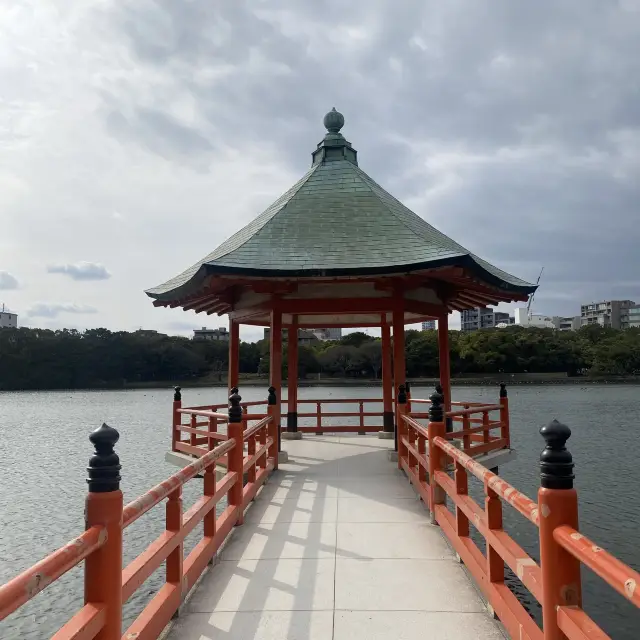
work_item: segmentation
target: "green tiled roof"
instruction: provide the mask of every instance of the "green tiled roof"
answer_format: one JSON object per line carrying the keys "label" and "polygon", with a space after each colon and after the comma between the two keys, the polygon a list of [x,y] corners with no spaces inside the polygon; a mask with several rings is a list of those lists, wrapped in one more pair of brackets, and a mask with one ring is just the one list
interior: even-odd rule
{"label": "green tiled roof", "polygon": [[463,266],[475,271],[481,279],[509,291],[527,294],[535,290],[535,286],[508,274],[479,258],[429,224],[388,193],[357,166],[356,152],[338,131],[342,124],[331,112],[328,126],[329,131],[314,153],[314,165],[300,180],[258,217],[189,269],[162,285],[146,292],[150,297],[164,299],[190,293],[207,275],[227,273],[267,276],[303,276],[368,274],[415,270],[449,264]]}

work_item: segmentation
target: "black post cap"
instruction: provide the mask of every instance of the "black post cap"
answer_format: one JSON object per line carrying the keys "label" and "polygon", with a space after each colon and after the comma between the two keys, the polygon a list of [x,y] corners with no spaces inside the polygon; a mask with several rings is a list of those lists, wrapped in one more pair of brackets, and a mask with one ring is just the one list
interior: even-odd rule
{"label": "black post cap", "polygon": [[435,385],[435,391],[440,394],[443,395],[443,388],[441,384],[439,383]]}
{"label": "black post cap", "polygon": [[567,441],[571,435],[571,431],[568,426],[555,420],[541,428],[540,432],[546,443],[545,447],[540,456],[541,487],[551,489],[572,489],[574,477],[573,470],[574,466],[572,456],[565,446]]}
{"label": "black post cap", "polygon": [[502,398],[506,398],[507,396],[507,392],[506,385],[504,382],[499,384],[500,388],[499,397]]}
{"label": "black post cap", "polygon": [[90,459],[87,469],[88,475],[87,482],[89,486],[89,491],[93,493],[102,493],[118,491],[121,478],[119,473],[121,469],[118,456],[113,449],[119,438],[119,434],[117,430],[103,423],[101,427],[91,433],[88,438],[94,446],[96,452]]}
{"label": "black post cap", "polygon": [[181,387],[177,386],[175,387],[174,388],[174,401],[181,401]]}
{"label": "black post cap", "polygon": [[407,381],[405,383],[405,389],[408,394],[409,394],[411,390],[410,383],[411,382]]}
{"label": "black post cap", "polygon": [[397,401],[399,404],[403,404],[407,403],[407,401],[406,388],[404,384],[400,384],[398,388],[398,392]]}
{"label": "black post cap", "polygon": [[239,392],[239,388],[236,386],[235,386],[231,388],[230,393],[233,394],[238,394]]}
{"label": "black post cap", "polygon": [[443,405],[444,397],[442,393],[438,391],[437,386],[435,391],[430,397],[431,403],[432,403],[429,409],[429,418],[431,422],[442,422],[444,417]]}
{"label": "black post cap", "polygon": [[242,416],[243,412],[240,403],[242,399],[238,393],[238,389],[234,387],[232,390],[232,394],[229,398],[229,408],[228,412],[229,420],[228,418],[229,423],[238,423],[242,422]]}
{"label": "black post cap", "polygon": [[267,401],[268,405],[276,405],[277,403],[276,389],[272,386],[271,385],[268,389],[268,399]]}

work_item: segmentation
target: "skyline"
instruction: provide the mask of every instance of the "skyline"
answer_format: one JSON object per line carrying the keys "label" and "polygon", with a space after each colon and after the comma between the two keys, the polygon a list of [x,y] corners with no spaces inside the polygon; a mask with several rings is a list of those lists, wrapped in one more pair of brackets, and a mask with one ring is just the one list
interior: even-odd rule
{"label": "skyline", "polygon": [[[329,3],[291,8],[284,1],[258,8],[247,2],[193,3],[179,7],[163,2],[67,2],[19,2],[3,12],[0,28],[7,63],[0,72],[8,96],[1,102],[0,159],[0,301],[19,314],[21,324],[57,328],[151,329],[185,335],[202,326],[227,326],[226,318],[155,308],[143,291],[190,266],[259,214],[308,170],[310,153],[323,136],[322,117],[333,105],[345,115],[344,133],[359,152],[360,167],[407,206],[444,233],[501,268],[531,282],[546,268],[532,310],[551,315],[574,316],[588,300],[640,298],[635,257],[639,234],[634,223],[640,195],[640,118],[636,97],[640,72],[640,14],[637,3],[621,2],[616,6],[590,1],[513,6],[505,1],[473,4],[368,2],[366,15],[357,7]],[[243,328],[243,340],[257,339],[263,328]]]}

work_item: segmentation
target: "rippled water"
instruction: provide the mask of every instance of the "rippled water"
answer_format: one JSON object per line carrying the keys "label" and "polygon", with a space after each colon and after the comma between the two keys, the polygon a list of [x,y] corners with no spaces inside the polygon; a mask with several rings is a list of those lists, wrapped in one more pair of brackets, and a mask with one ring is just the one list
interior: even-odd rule
{"label": "rippled water", "polygon": [[[105,420],[122,433],[117,449],[122,463],[122,485],[126,503],[176,470],[163,461],[170,437],[171,391],[167,390],[0,393],[0,584],[83,531],[83,504],[86,493],[85,469],[91,450],[87,435]],[[537,429],[555,417],[567,423],[573,432],[569,447],[576,463],[576,485],[579,492],[581,531],[636,570],[640,570],[637,525],[640,520],[640,469],[637,462],[640,403],[640,386],[592,386],[586,387],[510,387],[512,441],[520,459],[500,470],[502,476],[534,500],[539,484],[537,460],[543,443]],[[48,639],[82,604],[82,570],[79,566],[0,624],[0,639]],[[640,613],[622,598],[585,570],[584,597],[586,611],[615,639],[628,640],[639,637]],[[155,508],[125,531],[125,563],[137,555],[164,527],[164,508]],[[505,527],[532,556],[538,559],[536,528],[505,506]],[[376,388],[323,388],[300,388],[300,399],[318,397],[380,397]],[[127,623],[132,621],[153,594],[164,577],[156,574],[133,596],[126,608]],[[225,389],[186,389],[183,396],[186,405],[225,402]],[[454,400],[495,400],[496,388],[467,387],[454,389]],[[201,494],[201,482],[193,480],[184,488],[185,509]],[[244,400],[257,400],[267,396],[263,388],[243,388]],[[535,617],[537,608],[521,587],[517,588]],[[426,397],[432,390],[413,387],[413,397]],[[196,531],[186,545],[191,546],[200,532]]]}

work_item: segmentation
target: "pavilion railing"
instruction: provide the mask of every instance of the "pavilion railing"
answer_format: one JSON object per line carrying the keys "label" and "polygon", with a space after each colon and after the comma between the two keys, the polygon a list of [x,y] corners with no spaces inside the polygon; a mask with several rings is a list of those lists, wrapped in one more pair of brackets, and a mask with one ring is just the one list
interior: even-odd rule
{"label": "pavilion railing", "polygon": [[[445,412],[445,420],[447,424],[446,439],[460,445],[461,450],[472,457],[492,452],[510,448],[510,426],[508,400],[506,388],[503,382],[500,386],[499,402],[491,404],[476,402],[451,402],[452,409]],[[398,444],[400,457],[406,455],[406,442],[413,447],[418,443],[418,437],[403,427],[401,423]],[[415,420],[429,418],[429,413],[412,410],[417,405],[431,403],[431,400],[410,398],[407,393],[407,415]]]}
{"label": "pavilion railing", "polygon": [[[297,431],[319,435],[326,433],[354,433],[363,434],[381,431],[381,424],[367,424],[367,418],[382,418],[383,410],[378,411],[368,410],[368,405],[375,404],[382,405],[382,398],[333,398],[331,399],[319,399],[297,400],[297,405],[312,405],[316,411],[305,411],[297,413],[297,418],[311,418],[315,420],[315,425],[297,426]],[[333,411],[327,410],[327,405],[352,405],[357,410],[349,411]],[[334,424],[326,419],[332,421],[338,418],[357,418],[357,425]]]}
{"label": "pavilion railing", "polygon": [[[88,466],[89,486],[85,509],[86,531],[4,585],[0,586],[0,620],[6,618],[70,570],[84,561],[84,606],[51,638],[58,640],[118,640],[122,638],[154,639],[158,638],[234,526],[242,524],[245,510],[278,462],[274,430],[276,405],[270,392],[267,415],[248,428],[244,428],[240,395],[232,394],[227,415],[205,409],[214,416],[207,416],[226,426],[224,441],[207,436],[211,448],[196,460],[123,507],[123,495],[119,487],[121,466],[114,447],[119,438],[117,430],[104,425],[89,436],[96,450]],[[165,502],[166,520],[165,531],[122,570],[123,530],[161,502]],[[165,581],[155,595],[126,631],[122,634],[122,606],[164,562],[166,572]],[[203,494],[188,511],[183,511],[182,498],[183,485],[199,474],[203,475]],[[190,553],[184,558],[184,539],[202,522],[203,536]],[[227,461],[227,473],[216,480],[216,466],[224,457]],[[216,507],[226,497],[227,506],[218,515]]]}
{"label": "pavilion railing", "polygon": [[[547,444],[540,457],[541,485],[535,502],[451,443],[446,428],[442,394],[436,392],[430,398],[429,422],[426,427],[409,414],[405,394],[399,393],[399,413],[407,434],[404,438],[404,449],[399,449],[400,465],[431,512],[432,523],[438,524],[486,597],[491,609],[504,625],[511,637],[532,640],[603,640],[610,637],[582,610],[581,565],[586,566],[615,590],[640,608],[640,574],[621,562],[583,535],[578,529],[578,497],[573,485],[573,461],[565,445],[571,433],[570,428],[555,421],[540,430]],[[503,503],[508,504],[538,529],[540,563],[529,556],[503,528]],[[509,567],[542,607],[542,630],[505,583],[505,564]],[[485,496],[484,505],[479,505],[468,493],[468,473],[482,482]],[[484,538],[486,549],[484,554],[471,537],[471,526]],[[451,500],[454,513],[448,510],[446,498]]]}

